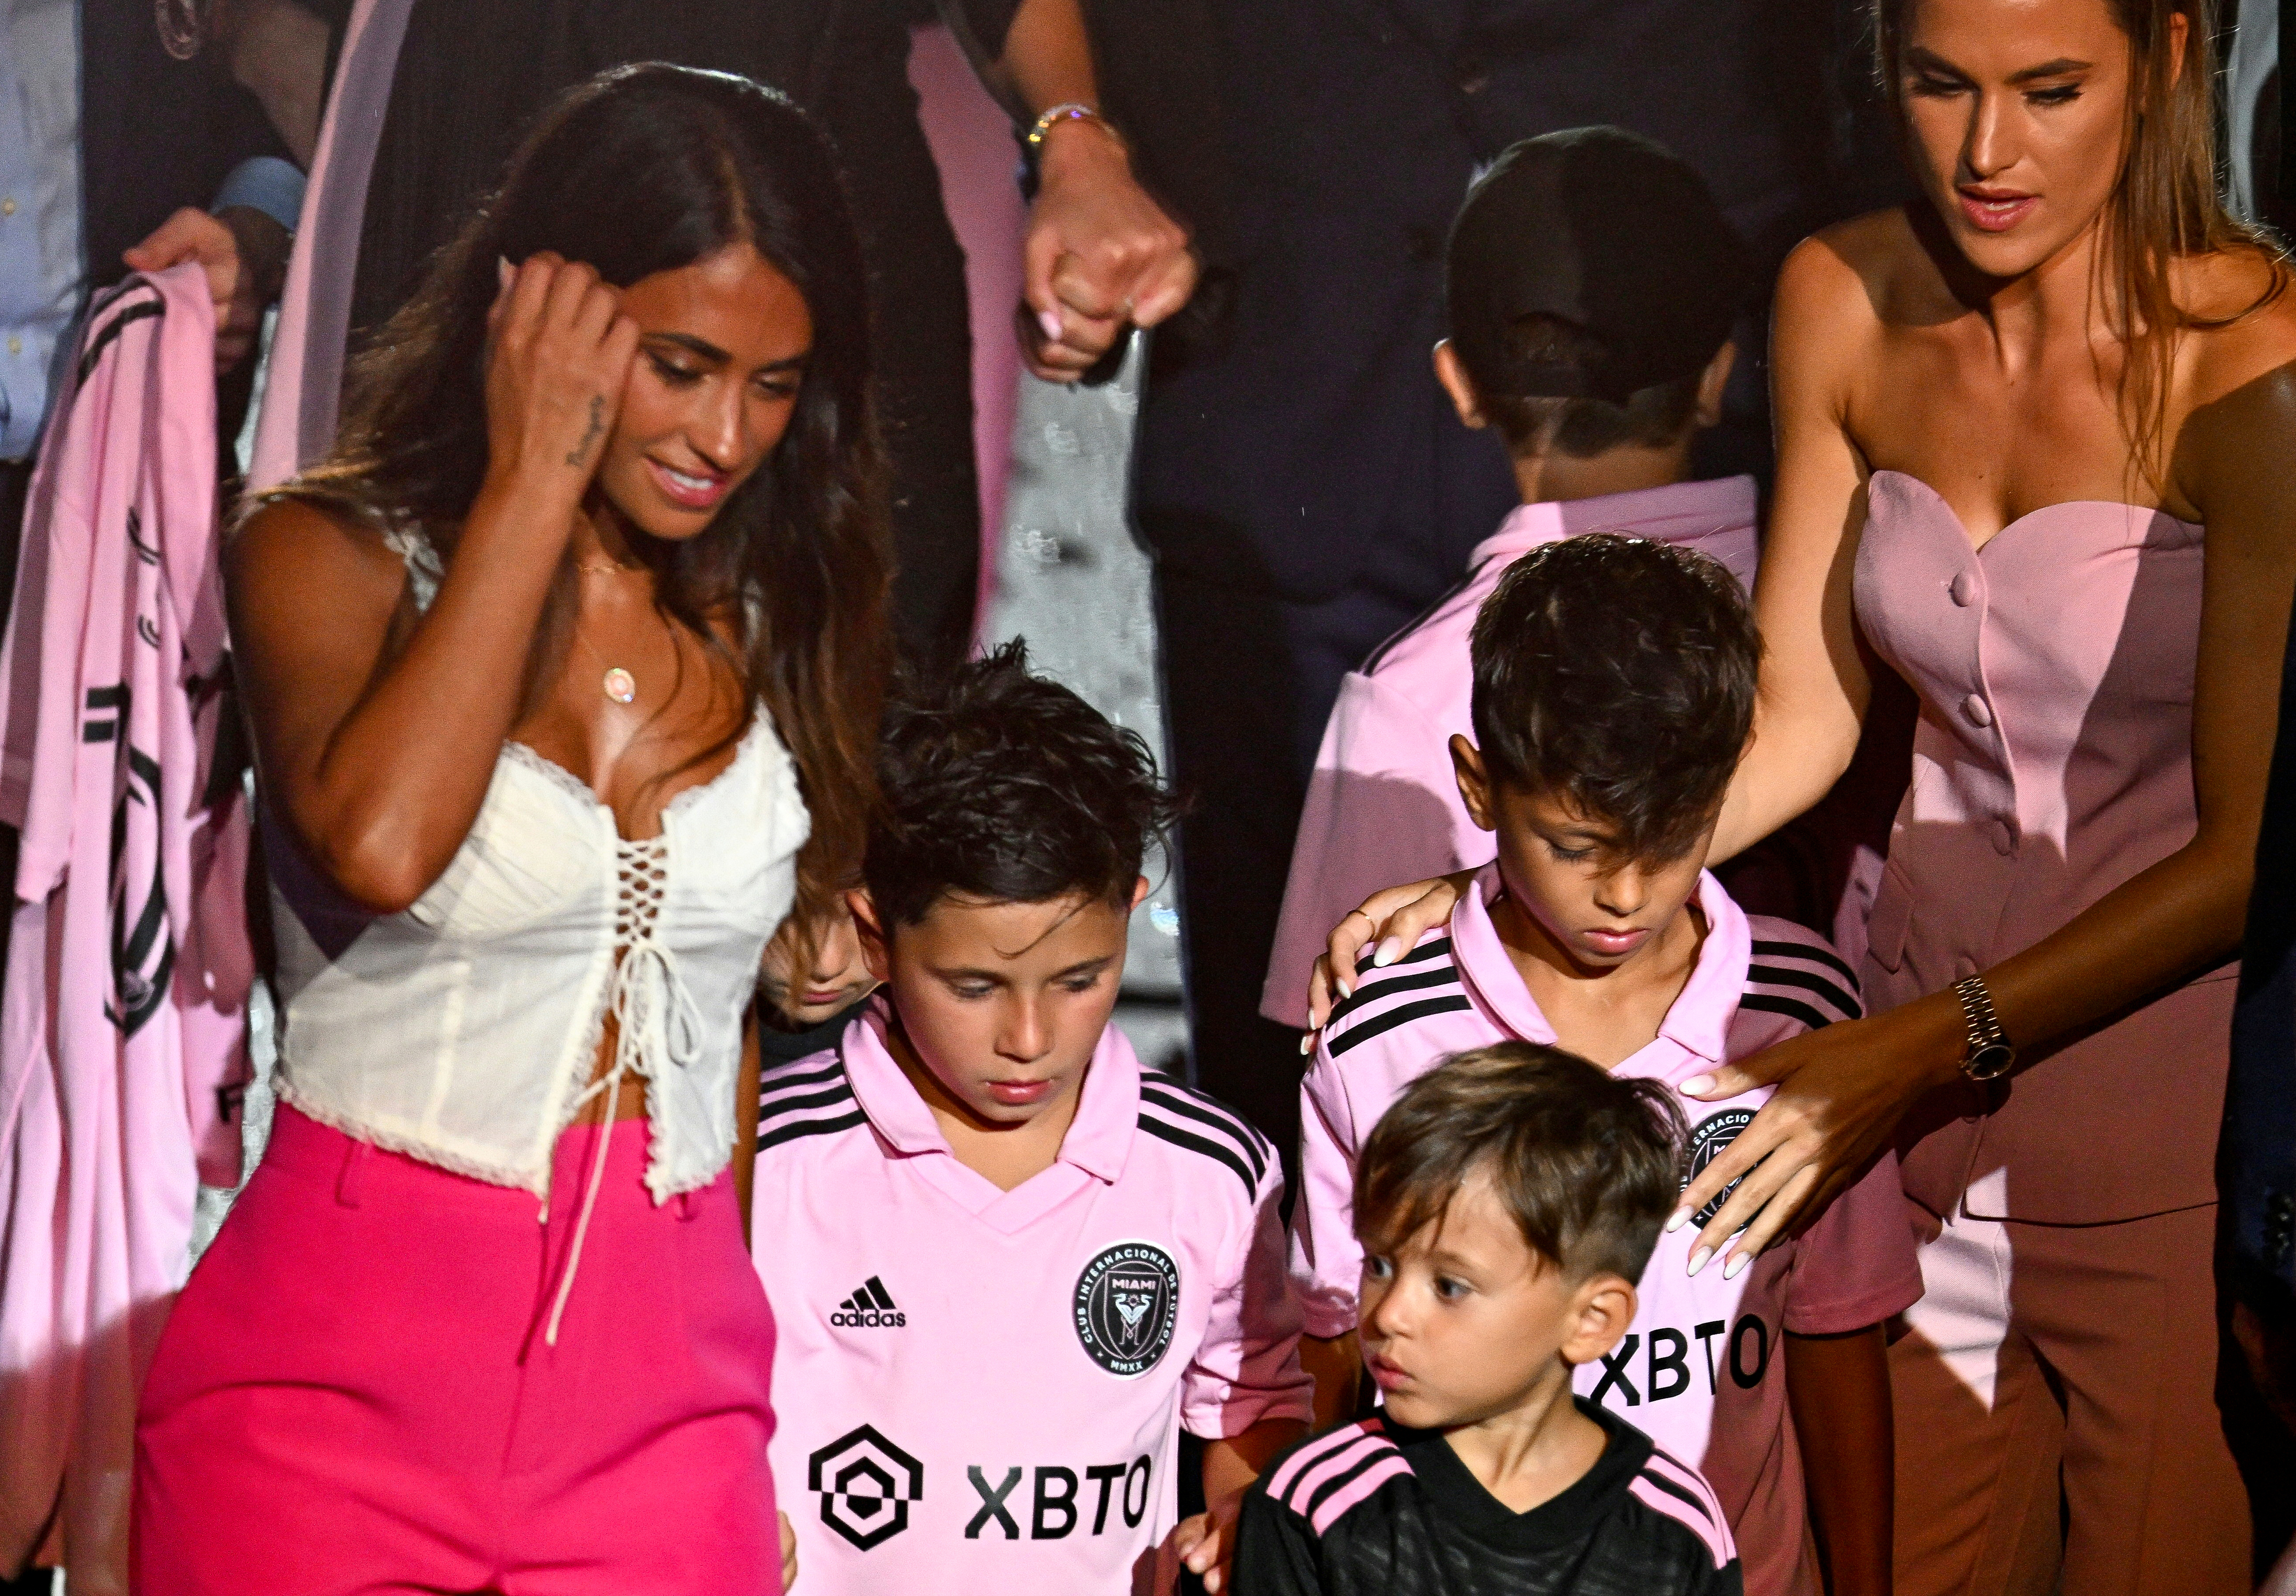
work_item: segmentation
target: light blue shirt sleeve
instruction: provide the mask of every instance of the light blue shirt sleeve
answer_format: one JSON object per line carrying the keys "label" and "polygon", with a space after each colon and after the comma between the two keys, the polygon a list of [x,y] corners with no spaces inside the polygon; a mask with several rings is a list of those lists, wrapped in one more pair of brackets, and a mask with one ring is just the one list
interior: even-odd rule
{"label": "light blue shirt sleeve", "polygon": [[250,207],[272,217],[291,235],[297,231],[306,183],[306,175],[291,162],[275,156],[256,156],[242,162],[230,172],[209,209],[214,213],[234,206]]}
{"label": "light blue shirt sleeve", "polygon": [[48,401],[50,372],[57,343],[77,313],[85,276],[80,212],[78,0],[0,0],[0,459],[21,459],[32,452]]}

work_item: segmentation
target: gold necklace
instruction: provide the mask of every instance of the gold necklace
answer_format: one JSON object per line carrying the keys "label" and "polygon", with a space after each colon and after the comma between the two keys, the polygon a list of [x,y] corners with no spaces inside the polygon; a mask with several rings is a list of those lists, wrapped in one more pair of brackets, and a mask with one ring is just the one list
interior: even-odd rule
{"label": "gold necklace", "polygon": [[608,665],[589,642],[578,624],[575,630],[576,639],[596,664],[603,667],[601,682],[602,692],[608,700],[625,706],[631,704],[638,694],[634,675],[625,667]]}
{"label": "gold necklace", "polygon": [[[609,665],[589,642],[581,629],[578,618],[575,627],[576,639],[596,664],[603,667],[600,688],[609,700],[626,706],[633,703],[637,694],[637,687],[633,674],[625,667]],[[627,567],[610,561],[578,561],[576,566],[579,571],[616,576],[646,574],[644,567]]]}

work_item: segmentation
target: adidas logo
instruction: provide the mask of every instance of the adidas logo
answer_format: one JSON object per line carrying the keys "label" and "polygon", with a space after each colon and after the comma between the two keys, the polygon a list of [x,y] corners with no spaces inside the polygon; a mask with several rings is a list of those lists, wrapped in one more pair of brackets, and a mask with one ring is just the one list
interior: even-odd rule
{"label": "adidas logo", "polygon": [[900,1312],[880,1279],[873,1275],[829,1315],[832,1326],[846,1328],[898,1328],[906,1325],[906,1314]]}

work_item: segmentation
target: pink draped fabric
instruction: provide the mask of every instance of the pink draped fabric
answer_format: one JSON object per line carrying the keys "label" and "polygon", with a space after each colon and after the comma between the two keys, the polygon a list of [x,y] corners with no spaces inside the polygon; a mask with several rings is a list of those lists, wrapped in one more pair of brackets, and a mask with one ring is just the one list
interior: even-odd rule
{"label": "pink draped fabric", "polygon": [[964,252],[972,340],[972,363],[975,450],[981,516],[980,581],[975,616],[988,617],[993,594],[1022,364],[1011,323],[1023,284],[1021,250],[1027,215],[1014,177],[1018,155],[1007,114],[988,95],[947,29],[935,26],[915,31],[908,74],[920,100],[919,118],[939,172],[945,209]]}
{"label": "pink draped fabric", "polygon": [[359,237],[373,163],[388,109],[393,70],[414,0],[355,0],[308,178],[300,222],[274,334],[248,486],[258,490],[284,481],[323,454],[332,443],[336,426]]}
{"label": "pink draped fabric", "polygon": [[15,599],[0,658],[0,817],[22,829],[13,923],[0,1027],[0,1567],[28,1557],[59,1512],[75,1596],[125,1591],[127,1499],[135,1402],[153,1342],[185,1271],[197,1183],[236,1184],[240,1160],[233,1090],[244,1080],[244,1012],[253,973],[242,911],[249,821],[236,783],[226,780],[209,806],[217,733],[229,711],[221,685],[226,634],[217,549],[212,312],[202,272],[192,265],[128,282],[96,306],[82,336],[76,384],[52,418],[31,492]]}

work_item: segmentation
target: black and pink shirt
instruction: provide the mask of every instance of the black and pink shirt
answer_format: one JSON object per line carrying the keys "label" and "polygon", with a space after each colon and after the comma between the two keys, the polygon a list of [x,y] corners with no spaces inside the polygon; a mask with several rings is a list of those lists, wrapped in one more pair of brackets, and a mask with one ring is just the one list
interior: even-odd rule
{"label": "black and pink shirt", "polygon": [[1515,1512],[1490,1494],[1437,1430],[1410,1430],[1379,1416],[1314,1436],[1277,1459],[1244,1500],[1233,1573],[1236,1596],[1739,1596],[1742,1587],[1730,1531],[1719,1504],[1697,1472],[1654,1446],[1640,1431],[1582,1397],[1578,1410],[1606,1430],[1609,1445],[1592,1469],[1556,1497],[1526,1512]]}

